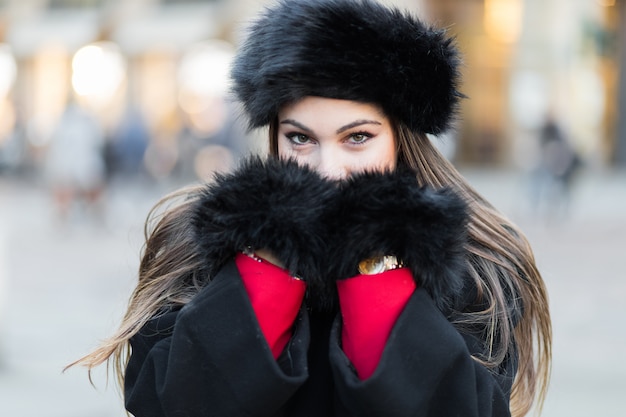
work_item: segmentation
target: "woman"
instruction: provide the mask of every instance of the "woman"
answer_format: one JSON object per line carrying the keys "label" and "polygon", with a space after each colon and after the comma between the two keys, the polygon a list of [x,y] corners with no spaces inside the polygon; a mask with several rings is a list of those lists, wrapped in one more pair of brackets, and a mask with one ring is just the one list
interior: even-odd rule
{"label": "woman", "polygon": [[232,67],[234,89],[253,127],[269,126],[270,157],[249,159],[230,175],[217,176],[214,183],[179,192],[162,201],[170,204],[159,215],[153,214],[139,273],[139,281],[119,331],[99,349],[78,362],[91,368],[112,358],[123,385],[127,409],[136,416],[315,416],[522,416],[545,395],[550,360],[551,330],[546,292],[531,251],[522,233],[475,192],[437,151],[425,134],[448,130],[458,102],[458,53],[444,33],[430,28],[412,16],[367,0],[284,1],[268,9],[254,24]]}

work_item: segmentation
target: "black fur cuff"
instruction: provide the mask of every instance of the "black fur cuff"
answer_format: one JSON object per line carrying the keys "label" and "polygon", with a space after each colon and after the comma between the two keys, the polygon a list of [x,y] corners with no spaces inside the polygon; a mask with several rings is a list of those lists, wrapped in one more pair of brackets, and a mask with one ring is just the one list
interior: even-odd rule
{"label": "black fur cuff", "polygon": [[464,269],[467,213],[466,205],[460,197],[447,189],[435,190],[419,186],[414,172],[407,169],[399,169],[395,172],[379,173],[372,172],[354,175],[344,182],[336,214],[332,219],[331,231],[335,237],[330,250],[330,273],[337,279],[343,279],[357,274],[356,267],[361,260],[378,255],[394,255],[400,258],[406,266],[410,268],[416,281],[429,292],[438,307],[442,309],[455,299],[462,289],[463,284],[462,273]]}
{"label": "black fur cuff", "polygon": [[209,262],[223,263],[227,259],[248,246],[254,249],[264,248],[270,250],[292,274],[296,274],[308,281],[320,279],[318,263],[325,253],[326,243],[319,219],[337,196],[337,188],[309,168],[300,166],[295,161],[283,161],[273,158],[264,160],[256,157],[246,160],[233,174],[217,175],[214,183],[208,184],[197,205],[194,228]]}

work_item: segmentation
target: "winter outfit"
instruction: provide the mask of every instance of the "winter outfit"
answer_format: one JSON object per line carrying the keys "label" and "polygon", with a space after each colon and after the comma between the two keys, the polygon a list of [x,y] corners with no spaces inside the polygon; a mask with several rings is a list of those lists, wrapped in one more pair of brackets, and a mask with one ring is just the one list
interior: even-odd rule
{"label": "winter outfit", "polygon": [[[231,174],[218,175],[193,202],[191,227],[198,245],[192,247],[203,257],[208,284],[186,305],[164,311],[131,338],[132,352],[125,375],[125,407],[136,416],[508,416],[511,387],[516,370],[516,359],[512,355],[497,369],[488,369],[472,358],[488,353],[480,328],[461,333],[449,320],[457,313],[476,309],[476,289],[472,279],[464,272],[467,212],[464,201],[449,190],[435,190],[418,186],[416,173],[401,165],[392,172],[363,172],[339,181],[322,178],[315,171],[289,160],[250,158]],[[418,132],[438,133],[448,128],[459,97],[456,50],[442,32],[429,28],[413,17],[366,0],[279,1],[256,22],[233,67],[234,90],[248,114],[252,127],[265,125],[275,118],[280,106],[310,95],[379,104],[384,112]],[[276,266],[254,256],[257,249],[268,249],[286,268]]]}
{"label": "winter outfit", "polygon": [[[196,202],[194,229],[214,278],[195,298],[181,309],[165,312],[131,339],[132,353],[125,376],[126,408],[136,416],[306,416],[452,416],[506,416],[516,361],[512,360],[497,371],[488,370],[470,357],[486,353],[484,342],[470,334],[460,334],[446,318],[446,312],[472,309],[472,283],[462,272],[465,213],[464,203],[452,193],[421,188],[412,183],[415,173],[403,172],[357,175],[344,183],[336,184],[291,161],[253,159],[234,173],[219,177]],[[361,275],[356,269],[357,261],[374,253],[396,253],[406,266],[374,275]],[[258,261],[241,253],[246,247],[271,249],[289,271]]]}

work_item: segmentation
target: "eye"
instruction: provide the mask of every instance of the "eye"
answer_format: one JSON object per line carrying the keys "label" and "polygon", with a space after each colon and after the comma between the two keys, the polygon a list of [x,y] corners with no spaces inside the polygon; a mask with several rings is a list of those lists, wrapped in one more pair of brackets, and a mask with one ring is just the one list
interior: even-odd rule
{"label": "eye", "polygon": [[311,142],[311,138],[304,134],[296,132],[292,132],[285,135],[293,144],[298,145],[304,145]]}
{"label": "eye", "polygon": [[368,133],[364,132],[355,132],[357,133],[352,133],[349,138],[349,141],[354,144],[362,144],[364,143],[372,137],[372,135]]}

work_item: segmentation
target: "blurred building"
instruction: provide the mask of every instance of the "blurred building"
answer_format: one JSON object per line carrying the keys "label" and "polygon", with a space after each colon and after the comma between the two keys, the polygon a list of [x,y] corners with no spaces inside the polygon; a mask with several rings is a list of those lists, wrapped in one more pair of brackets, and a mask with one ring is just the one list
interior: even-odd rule
{"label": "blurred building", "polygon": [[[129,114],[141,116],[147,142],[143,159],[147,173],[156,178],[177,174],[205,176],[206,164],[219,164],[244,152],[253,142],[237,124],[236,112],[226,100],[228,62],[240,38],[242,24],[258,11],[268,0],[0,0],[0,153],[0,169],[15,160],[28,167],[36,167],[68,100],[72,97],[95,114],[112,141]],[[385,2],[410,8],[456,35],[465,59],[462,90],[470,99],[464,101],[457,131],[444,142],[453,145],[448,154],[461,163],[526,166],[537,151],[537,135],[548,114],[557,118],[583,157],[600,165],[626,164],[626,128],[619,125],[620,106],[626,96],[621,78],[620,49],[626,45],[619,32],[624,6],[620,0],[389,0]]]}
{"label": "blurred building", "polygon": [[[222,163],[224,150],[231,151],[233,159],[247,147],[245,133],[231,128],[233,108],[225,99],[228,65],[233,52],[235,27],[248,8],[243,1],[104,0],[5,0],[0,3],[0,49],[15,74],[0,83],[5,86],[1,104],[3,117],[0,128],[0,143],[8,143],[14,131],[20,130],[25,147],[23,164],[33,169],[40,165],[55,127],[68,102],[74,100],[96,116],[107,134],[107,140],[113,144],[119,135],[137,132],[137,127],[144,126],[143,138],[148,139],[143,160],[147,172],[156,179],[191,170],[198,161],[181,159],[202,152],[206,160]],[[206,148],[212,145],[218,158],[207,156]],[[109,156],[118,154],[119,149],[113,146]],[[140,122],[128,121],[129,116],[141,118]],[[229,141],[226,134],[243,139]],[[134,153],[139,148],[135,142]]]}
{"label": "blurred building", "polygon": [[556,119],[583,158],[591,164],[608,165],[616,164],[626,165],[626,156],[622,150],[626,143],[626,130],[619,131],[620,99],[618,89],[621,67],[619,60],[620,50],[625,44],[618,32],[624,8],[623,2],[614,0],[426,0],[424,4],[435,21],[456,34],[465,58],[463,92],[470,97],[463,105],[463,118],[459,127],[459,156],[463,161],[508,164],[513,164],[524,167],[533,161],[538,150],[538,133],[548,118]]}

